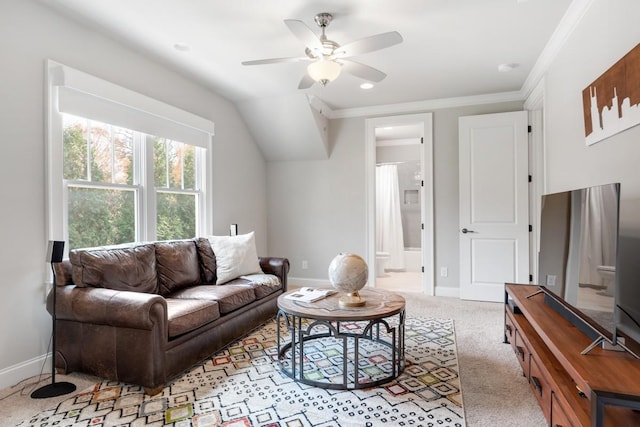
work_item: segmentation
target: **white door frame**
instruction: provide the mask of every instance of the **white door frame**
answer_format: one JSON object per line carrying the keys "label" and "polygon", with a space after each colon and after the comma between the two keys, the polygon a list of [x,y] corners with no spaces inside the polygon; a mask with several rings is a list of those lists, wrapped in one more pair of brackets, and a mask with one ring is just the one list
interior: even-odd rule
{"label": "white door frame", "polygon": [[545,120],[544,114],[545,108],[545,82],[544,77],[531,92],[524,105],[525,110],[529,110],[529,121],[532,131],[529,136],[530,147],[529,156],[530,165],[529,170],[532,177],[532,181],[529,187],[530,197],[530,222],[533,226],[533,231],[530,235],[530,263],[532,279],[533,284],[539,283],[538,274],[538,262],[541,202],[541,196],[547,192],[546,185],[546,168],[544,128]]}
{"label": "white door frame", "polygon": [[376,278],[375,252],[375,184],[376,144],[375,129],[379,127],[408,125],[419,123],[423,124],[422,171],[424,183],[421,200],[421,219],[424,226],[422,233],[422,263],[424,270],[422,277],[422,289],[428,295],[435,295],[434,258],[434,232],[433,155],[433,130],[432,113],[414,114],[365,119],[366,132],[365,143],[365,172],[366,194],[366,257],[369,268],[368,286],[373,286]]}

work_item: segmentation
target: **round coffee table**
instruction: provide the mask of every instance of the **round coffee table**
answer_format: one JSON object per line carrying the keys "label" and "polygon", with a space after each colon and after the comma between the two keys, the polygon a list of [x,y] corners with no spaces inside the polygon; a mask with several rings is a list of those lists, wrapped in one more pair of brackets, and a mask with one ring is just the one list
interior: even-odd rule
{"label": "round coffee table", "polygon": [[299,302],[286,297],[296,291],[287,292],[278,298],[277,331],[278,364],[284,374],[298,382],[318,387],[332,389],[357,389],[373,387],[391,381],[400,375],[405,367],[405,300],[402,296],[388,292],[364,289],[359,294],[367,301],[363,307],[340,307],[339,300],[341,295],[337,293],[312,303]]}

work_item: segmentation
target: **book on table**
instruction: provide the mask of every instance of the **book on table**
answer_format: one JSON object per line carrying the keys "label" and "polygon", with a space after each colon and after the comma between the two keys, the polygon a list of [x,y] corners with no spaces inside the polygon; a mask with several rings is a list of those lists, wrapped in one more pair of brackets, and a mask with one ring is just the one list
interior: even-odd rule
{"label": "book on table", "polygon": [[303,287],[287,295],[286,298],[291,299],[296,301],[307,302],[312,302],[317,301],[324,298],[337,292],[336,290],[323,288]]}

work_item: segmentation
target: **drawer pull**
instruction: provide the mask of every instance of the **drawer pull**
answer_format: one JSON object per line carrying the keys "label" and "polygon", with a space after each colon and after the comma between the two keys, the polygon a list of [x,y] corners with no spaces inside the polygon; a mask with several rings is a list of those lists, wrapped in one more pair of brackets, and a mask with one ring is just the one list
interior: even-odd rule
{"label": "drawer pull", "polygon": [[542,396],[542,386],[539,379],[537,377],[533,376],[531,376],[531,382],[534,387],[540,396]]}
{"label": "drawer pull", "polygon": [[510,336],[512,333],[512,329],[511,325],[507,324],[505,326],[506,331],[509,333]]}
{"label": "drawer pull", "polygon": [[524,358],[525,352],[523,348],[519,346],[516,347],[516,352],[519,358],[523,360],[524,362]]}

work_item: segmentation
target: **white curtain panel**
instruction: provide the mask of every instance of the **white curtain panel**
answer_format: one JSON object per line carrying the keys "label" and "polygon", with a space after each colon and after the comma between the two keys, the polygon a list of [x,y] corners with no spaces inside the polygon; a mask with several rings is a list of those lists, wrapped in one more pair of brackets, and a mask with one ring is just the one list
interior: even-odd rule
{"label": "white curtain panel", "polygon": [[616,259],[615,236],[617,225],[616,211],[617,207],[617,201],[614,186],[601,186],[586,189],[583,194],[582,207],[582,217],[580,275],[580,283],[602,285],[603,281],[597,270],[598,266],[615,266]]}
{"label": "white curtain panel", "polygon": [[400,197],[398,178],[397,165],[380,165],[376,167],[376,252],[385,252],[389,254],[389,258],[385,266],[390,269],[405,269],[404,252],[404,244],[402,222],[401,218]]}

